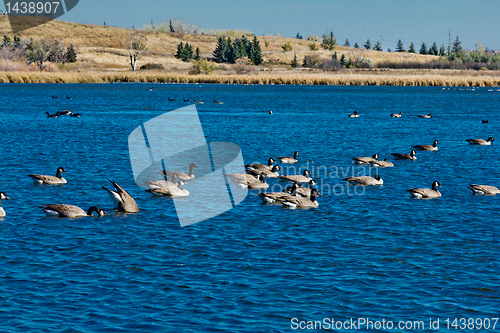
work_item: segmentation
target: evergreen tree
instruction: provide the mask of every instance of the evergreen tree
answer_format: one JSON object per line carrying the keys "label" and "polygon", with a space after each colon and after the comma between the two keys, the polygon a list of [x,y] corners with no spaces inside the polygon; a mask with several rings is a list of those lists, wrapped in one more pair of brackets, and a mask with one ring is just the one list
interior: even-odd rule
{"label": "evergreen tree", "polygon": [[457,35],[455,42],[453,43],[452,52],[456,55],[461,54],[462,50],[461,43],[459,40],[458,36]]}
{"label": "evergreen tree", "polygon": [[227,41],[227,45],[225,58],[226,60],[225,62],[231,63],[235,63],[236,59],[235,57],[234,59],[234,50],[232,42],[230,37],[228,37]]}
{"label": "evergreen tree", "polygon": [[439,50],[439,55],[441,56],[445,56],[446,52],[446,50],[444,46],[444,45],[443,43]]}
{"label": "evergreen tree", "polygon": [[337,41],[332,32],[331,31],[329,36],[325,34],[324,36],[323,34],[323,40],[321,44],[322,47],[326,50],[333,50],[337,44]]}
{"label": "evergreen tree", "polygon": [[302,36],[298,33],[297,32],[296,39],[303,39],[303,36]]}
{"label": "evergreen tree", "polygon": [[184,57],[181,59],[185,62],[190,62],[190,61],[193,57],[193,49],[191,44],[186,43],[184,50]]}
{"label": "evergreen tree", "polygon": [[379,41],[376,41],[373,47],[373,50],[380,51],[382,51],[382,49],[381,45]]}
{"label": "evergreen tree", "polygon": [[170,18],[169,25],[169,31],[172,33],[176,32],[175,31],[173,24],[172,25],[172,21]]}
{"label": "evergreen tree", "polygon": [[65,62],[69,63],[73,63],[77,62],[77,57],[76,52],[73,45],[71,43],[70,46],[67,48],[66,53],[64,57],[65,58]]}
{"label": "evergreen tree", "polygon": [[352,60],[350,57],[347,63],[347,68],[351,68],[353,64],[352,61]]}
{"label": "evergreen tree", "polygon": [[411,53],[416,53],[416,50],[415,50],[413,42],[410,42],[408,52]]}
{"label": "evergreen tree", "polygon": [[425,42],[423,42],[420,49],[419,53],[423,55],[424,55],[428,54]]}
{"label": "evergreen tree", "polygon": [[243,40],[241,39],[236,38],[235,42],[238,46],[239,56],[239,58],[242,58],[247,57],[247,53],[245,45],[243,42]]}
{"label": "evergreen tree", "polygon": [[11,40],[8,36],[4,36],[3,39],[2,45],[3,47],[8,46],[10,46],[11,42]]}
{"label": "evergreen tree", "polygon": [[359,44],[358,46],[357,42],[355,42],[354,47],[355,48],[359,48]]}
{"label": "evergreen tree", "polygon": [[252,43],[253,57],[253,64],[257,66],[261,64],[262,64],[263,60],[262,55],[262,51],[260,46],[260,42],[258,41],[257,36],[254,36]]}
{"label": "evergreen tree", "polygon": [[438,55],[439,53],[439,51],[437,47],[437,43],[436,45],[435,41],[429,50],[429,54],[434,55]]}
{"label": "evergreen tree", "polygon": [[398,40],[397,45],[395,51],[398,52],[405,52],[403,43],[400,38],[399,41]]}
{"label": "evergreen tree", "polygon": [[297,68],[299,67],[298,58],[297,60],[297,56],[298,55],[294,54],[294,58],[291,64],[291,67],[293,68]]}
{"label": "evergreen tree", "polygon": [[347,62],[346,64],[346,58],[344,54],[342,54],[340,59],[340,63],[342,66],[346,66]]}
{"label": "evergreen tree", "polygon": [[310,60],[309,62],[309,58],[306,54],[306,56],[304,56],[303,65],[303,67],[307,68],[311,67]]}
{"label": "evergreen tree", "polygon": [[350,47],[350,43],[348,39],[346,38],[344,45],[344,46],[349,47]]}
{"label": "evergreen tree", "polygon": [[175,58],[179,59],[183,59],[185,56],[185,50],[183,42],[182,41],[179,45],[178,43],[177,52],[174,56]]}
{"label": "evergreen tree", "polygon": [[367,50],[371,49],[371,44],[369,39],[367,39],[367,41],[364,45],[365,49],[369,49]]}
{"label": "evergreen tree", "polygon": [[201,60],[201,53],[199,47],[197,47],[195,51],[195,53],[193,57],[193,59],[197,61]]}
{"label": "evergreen tree", "polygon": [[332,58],[335,62],[336,61],[338,60],[337,53],[336,51],[332,56]]}
{"label": "evergreen tree", "polygon": [[217,63],[222,63],[227,62],[227,60],[226,56],[228,47],[227,44],[225,37],[219,37],[218,42],[216,48],[213,53],[214,61]]}

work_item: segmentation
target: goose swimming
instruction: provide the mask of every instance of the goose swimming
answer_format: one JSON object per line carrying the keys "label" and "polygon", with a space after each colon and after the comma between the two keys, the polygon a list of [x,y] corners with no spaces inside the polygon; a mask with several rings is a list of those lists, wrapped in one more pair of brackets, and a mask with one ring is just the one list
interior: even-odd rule
{"label": "goose swimming", "polygon": [[371,156],[373,157],[358,157],[352,158],[355,164],[368,164],[374,161],[378,161],[379,157],[378,153]]}
{"label": "goose swimming", "polygon": [[469,189],[474,193],[472,194],[485,195],[493,195],[498,194],[500,193],[500,189],[497,188],[497,187],[485,185],[479,185],[473,184],[468,187],[468,189]]}
{"label": "goose swimming", "polygon": [[353,118],[359,118],[360,116],[358,112],[356,111],[352,112],[354,113],[348,115],[348,117]]}
{"label": "goose swimming", "polygon": [[383,181],[379,175],[374,176],[376,177],[367,176],[353,177],[348,177],[344,179],[343,180],[347,181],[352,184],[357,185],[383,185]]}
{"label": "goose swimming", "polygon": [[406,154],[394,153],[390,154],[393,156],[397,159],[406,160],[417,160],[416,153],[413,149],[410,154]]}
{"label": "goose swimming", "polygon": [[426,119],[431,118],[432,114],[432,113],[427,114],[429,115],[418,115],[419,118],[428,118]]}
{"label": "goose swimming", "polygon": [[272,170],[274,162],[276,161],[272,158],[269,158],[268,163],[267,165],[261,164],[257,164],[259,163],[253,164],[245,165],[245,168],[252,170],[263,172],[269,172]]}
{"label": "goose swimming", "polygon": [[195,176],[193,170],[196,168],[198,168],[195,163],[191,163],[189,167],[189,173],[171,171],[167,171],[165,170],[161,172],[158,173],[168,177],[170,177],[173,181],[175,176],[177,180],[178,179],[187,180],[191,180],[195,178]]}
{"label": "goose swimming", "polygon": [[375,160],[376,161],[371,161],[370,164],[375,167],[383,167],[381,168],[390,167],[394,167],[394,164],[391,162],[387,161],[387,159],[386,157],[383,161]]}
{"label": "goose swimming", "polygon": [[310,182],[312,179],[313,178],[309,177],[311,174],[308,169],[307,171],[307,169],[303,171],[303,175],[295,175],[279,176],[278,178],[283,180],[295,182],[304,183]]}
{"label": "goose swimming", "polygon": [[299,152],[297,151],[295,151],[293,157],[278,157],[280,163],[285,164],[291,164],[296,163],[298,162],[297,157],[299,156]]}
{"label": "goose swimming", "polygon": [[284,201],[290,197],[295,196],[297,195],[296,191],[298,187],[298,183],[294,183],[294,184],[291,188],[291,192],[278,192],[264,193],[260,193],[259,195],[263,201],[263,203],[271,204]]}
{"label": "goose swimming", "polygon": [[402,116],[402,112],[398,113],[400,114],[390,114],[391,117],[397,118],[401,118]]}
{"label": "goose swimming", "polygon": [[35,184],[51,185],[66,184],[67,182],[62,176],[61,174],[67,171],[62,167],[58,167],[55,178],[54,176],[43,175],[31,174],[33,175],[28,175],[28,177],[32,178]]}
{"label": "goose swimming", "polygon": [[146,191],[150,193],[154,196],[169,196],[173,197],[182,196],[189,196],[189,192],[185,189],[182,188],[182,185],[188,184],[182,179],[178,179],[177,183],[173,182],[162,181],[150,182],[145,182],[150,189]]}
{"label": "goose swimming", "polygon": [[105,187],[102,187],[109,195],[113,201],[114,205],[114,209],[120,212],[131,213],[135,213],[140,210],[135,201],[133,197],[117,183],[111,180],[109,180],[114,187],[115,187],[116,191],[110,190]]}
{"label": "goose swimming", "polygon": [[46,213],[47,216],[55,216],[65,218],[73,218],[93,216],[94,211],[100,217],[107,215],[105,211],[100,209],[96,207],[90,207],[86,213],[83,209],[73,205],[59,204],[49,204],[45,205],[39,207]]}
{"label": "goose swimming", "polygon": [[441,193],[435,188],[440,187],[441,187],[440,183],[438,181],[434,181],[432,185],[432,189],[424,188],[414,188],[407,190],[410,193],[411,197],[420,199],[425,198],[436,198],[441,197]]}
{"label": "goose swimming", "polygon": [[0,217],[5,217],[6,215],[5,211],[2,206],[2,200],[11,200],[7,195],[5,192],[1,192],[0,195]]}
{"label": "goose swimming", "polygon": [[494,140],[494,138],[493,137],[489,137],[487,140],[481,139],[470,139],[466,140],[469,144],[474,145],[491,145],[491,144]]}
{"label": "goose swimming", "polygon": [[[280,171],[282,170],[281,166],[277,165],[274,165],[271,170],[272,171],[266,171],[267,177],[268,178],[276,178],[280,176],[278,171]],[[261,172],[257,170],[252,169],[248,169],[247,172],[255,178],[257,178],[260,174]]]}
{"label": "goose swimming", "polygon": [[434,140],[432,145],[420,145],[412,146],[413,148],[426,151],[436,151],[438,150],[437,145],[439,142],[438,140]]}
{"label": "goose swimming", "polygon": [[293,196],[287,197],[285,201],[283,201],[283,207],[288,208],[315,208],[319,206],[319,204],[316,199],[320,194],[319,193],[317,189],[313,189],[311,193],[311,195],[310,199],[299,196]]}

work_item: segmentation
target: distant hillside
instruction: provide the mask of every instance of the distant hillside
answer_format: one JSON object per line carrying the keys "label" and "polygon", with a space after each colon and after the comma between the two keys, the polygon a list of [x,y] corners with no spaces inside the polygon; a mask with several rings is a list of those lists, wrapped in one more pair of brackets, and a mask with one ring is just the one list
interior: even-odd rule
{"label": "distant hillside", "polygon": [[[85,70],[126,70],[130,68],[127,62],[126,52],[127,38],[132,30],[115,27],[73,23],[55,20],[40,26],[24,31],[18,35],[22,38],[31,37],[35,39],[46,38],[58,39],[66,44],[73,44],[78,52],[79,66]],[[314,42],[299,39],[271,36],[258,36],[262,48],[264,59],[264,66],[273,67],[281,67],[288,66],[296,53],[300,63],[305,55],[318,54],[322,58],[330,58],[334,52],[345,55],[354,59],[361,57],[369,58],[376,64],[381,61],[401,62],[405,61],[424,62],[438,58],[435,56],[404,53],[383,52],[339,46],[333,51],[311,51],[308,46]],[[139,61],[139,66],[146,63],[158,63],[164,65],[166,69],[174,71],[184,71],[192,66],[173,57],[180,42],[187,42],[200,49],[201,53],[205,56],[210,56],[215,48],[218,37],[200,34],[186,34],[159,32],[144,32],[150,42],[148,55]],[[0,36],[7,35],[13,37],[7,17],[3,16],[0,19]],[[281,46],[287,42],[291,43],[292,51],[284,52]],[[318,48],[320,48],[320,42],[315,42]]]}

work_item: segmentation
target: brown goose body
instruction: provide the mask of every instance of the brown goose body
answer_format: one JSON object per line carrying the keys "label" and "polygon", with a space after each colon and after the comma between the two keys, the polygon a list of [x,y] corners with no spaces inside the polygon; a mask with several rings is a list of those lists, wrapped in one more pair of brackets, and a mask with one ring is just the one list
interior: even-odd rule
{"label": "brown goose body", "polygon": [[469,144],[474,145],[491,145],[491,143],[495,140],[493,139],[495,138],[491,137],[486,140],[482,139],[470,139],[466,140]]}
{"label": "brown goose body", "polygon": [[66,172],[66,171],[63,167],[59,167],[56,172],[56,176],[43,175],[31,174],[33,175],[28,175],[34,182],[35,184],[52,185],[65,184],[68,182],[61,176],[62,172]]}
{"label": "brown goose body", "polygon": [[428,151],[436,151],[438,150],[437,145],[439,143],[438,140],[434,140],[433,144],[431,145],[421,145],[411,146],[414,148],[419,150]]}
{"label": "brown goose body", "polygon": [[384,161],[374,161],[370,162],[371,165],[376,167],[380,167],[384,168],[389,167],[394,167],[394,164],[392,162],[388,162],[387,159],[382,160]]}
{"label": "brown goose body", "polygon": [[473,194],[486,195],[493,195],[498,194],[500,193],[500,189],[497,188],[497,187],[486,185],[481,185],[473,184],[468,187],[473,193]]}
{"label": "brown goose body", "polygon": [[90,207],[88,211],[86,212],[82,209],[78,207],[73,205],[59,204],[49,204],[40,207],[46,214],[48,216],[55,216],[69,218],[74,218],[92,216],[94,211],[99,215],[97,216],[102,216],[106,215],[106,212],[96,207]]}
{"label": "brown goose body", "polygon": [[358,157],[352,158],[355,164],[368,164],[372,162],[378,161],[379,157],[378,154],[375,154],[371,156],[373,157]]}
{"label": "brown goose body", "polygon": [[407,190],[410,193],[411,197],[420,199],[433,198],[437,198],[441,197],[441,193],[437,190],[437,187],[441,187],[440,183],[436,181],[434,181],[431,189],[427,188],[414,188]]}
{"label": "brown goose body", "polygon": [[111,180],[110,179],[111,184],[115,187],[116,191],[109,190],[105,187],[101,187],[107,191],[114,203],[114,207],[117,211],[127,213],[135,213],[139,211],[139,208],[132,196],[117,183]]}

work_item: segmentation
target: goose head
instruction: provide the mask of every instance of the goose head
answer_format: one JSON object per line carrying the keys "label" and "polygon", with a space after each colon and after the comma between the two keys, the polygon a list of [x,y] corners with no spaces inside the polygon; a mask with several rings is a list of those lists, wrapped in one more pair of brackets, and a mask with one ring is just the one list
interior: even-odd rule
{"label": "goose head", "polygon": [[311,200],[314,201],[315,201],[316,197],[320,196],[321,195],[317,189],[312,189],[311,192]]}
{"label": "goose head", "polygon": [[438,140],[434,140],[433,145],[435,148],[439,142]]}
{"label": "goose head", "polygon": [[412,157],[416,156],[416,151],[414,150],[412,150],[410,154],[411,157],[412,155]]}
{"label": "goose head", "polygon": [[372,158],[378,161],[379,157],[379,156],[376,152],[373,156],[372,154]]}
{"label": "goose head", "polygon": [[93,206],[94,207],[90,207],[87,213],[88,216],[92,216],[94,212],[100,217],[107,215],[107,212],[97,207]]}
{"label": "goose head", "polygon": [[316,182],[316,181],[312,179],[312,180],[309,181],[309,188],[312,189],[313,189],[313,186],[318,184]]}
{"label": "goose head", "polygon": [[265,178],[269,177],[268,176],[268,174],[264,172],[262,172],[259,176],[259,180],[264,183],[265,183]]}
{"label": "goose head", "polygon": [[56,177],[61,178],[61,174],[62,172],[66,172],[66,170],[62,167],[58,167],[56,175]]}
{"label": "goose head", "polygon": [[494,138],[493,137],[489,137],[487,140],[487,142],[493,142],[494,140]]}
{"label": "goose head", "polygon": [[299,157],[299,152],[297,151],[295,151],[294,154],[294,159],[297,159],[298,155]]}
{"label": "goose head", "polygon": [[437,186],[438,187],[442,188],[441,184],[437,181],[434,181],[432,185],[432,189],[435,190],[436,190]]}
{"label": "goose head", "polygon": [[274,172],[272,173],[279,171],[283,170],[282,169],[281,166],[277,165],[273,166],[273,167],[271,171]]}
{"label": "goose head", "polygon": [[377,174],[374,178],[378,181],[382,180],[381,179],[380,175]]}
{"label": "goose head", "polygon": [[182,190],[183,190],[182,186],[187,184],[187,182],[182,179],[179,178],[177,185],[178,188]]}
{"label": "goose head", "polygon": [[275,162],[275,160],[273,158],[269,158],[268,162],[268,166],[272,166]]}
{"label": "goose head", "polygon": [[190,167],[190,171],[191,171],[195,168],[198,168],[196,164],[195,163],[191,163],[189,169]]}
{"label": "goose head", "polygon": [[307,177],[308,176],[312,174],[308,171],[310,170],[305,169],[303,173],[303,176]]}
{"label": "goose head", "polygon": [[0,195],[0,201],[3,200],[7,200],[11,201],[11,200],[7,195],[5,192],[1,192]]}

